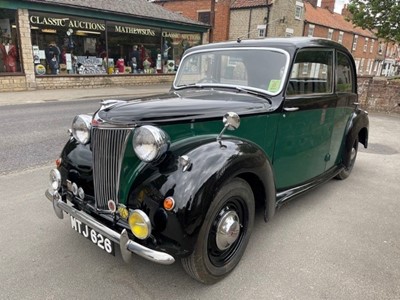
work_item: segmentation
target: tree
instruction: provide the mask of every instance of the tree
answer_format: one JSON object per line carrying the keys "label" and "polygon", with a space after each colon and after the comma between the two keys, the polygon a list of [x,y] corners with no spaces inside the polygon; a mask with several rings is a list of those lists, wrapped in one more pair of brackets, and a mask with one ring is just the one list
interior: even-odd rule
{"label": "tree", "polygon": [[350,16],[354,24],[365,29],[373,30],[377,36],[389,40],[394,40],[400,43],[400,0],[350,0],[348,8],[352,16]]}

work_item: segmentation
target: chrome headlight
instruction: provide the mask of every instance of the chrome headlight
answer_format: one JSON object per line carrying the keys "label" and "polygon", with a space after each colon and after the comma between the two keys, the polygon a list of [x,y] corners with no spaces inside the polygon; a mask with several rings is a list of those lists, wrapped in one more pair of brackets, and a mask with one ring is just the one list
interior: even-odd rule
{"label": "chrome headlight", "polygon": [[132,142],[134,150],[139,159],[145,162],[151,162],[156,160],[160,158],[164,154],[168,151],[170,143],[170,139],[166,132],[156,127],[150,125],[146,125],[135,129],[135,131]]}
{"label": "chrome headlight", "polygon": [[79,142],[83,144],[87,144],[90,140],[90,135],[91,123],[92,117],[88,115],[79,115],[74,118],[72,125],[72,133],[74,138]]}
{"label": "chrome headlight", "polygon": [[51,187],[54,191],[58,191],[61,186],[61,176],[60,172],[56,169],[52,169],[50,172],[49,177],[50,181],[50,185]]}

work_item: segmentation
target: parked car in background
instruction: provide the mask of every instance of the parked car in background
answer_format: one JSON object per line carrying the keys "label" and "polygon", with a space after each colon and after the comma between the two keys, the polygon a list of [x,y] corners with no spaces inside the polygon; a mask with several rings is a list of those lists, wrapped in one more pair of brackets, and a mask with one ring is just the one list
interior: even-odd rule
{"label": "parked car in background", "polygon": [[52,201],[56,215],[62,219],[66,212],[71,220],[72,228],[108,253],[115,254],[115,246],[119,244],[123,260],[129,261],[133,253],[155,262],[168,265],[180,258],[186,272],[198,281],[208,284],[217,282],[236,267],[245,251],[252,231],[256,209],[262,209],[267,222],[281,204],[333,178],[344,179],[350,175],[356,159],[359,142],[366,148],[368,143],[368,115],[358,107],[356,70],[352,56],[342,45],[324,39],[304,38],[249,40],[204,45],[188,49],[182,59],[170,93],[127,101],[108,100],[103,102],[99,110],[92,115],[79,115],[73,120],[70,137],[57,161],[57,167],[50,172],[51,187],[46,192],[47,198]]}

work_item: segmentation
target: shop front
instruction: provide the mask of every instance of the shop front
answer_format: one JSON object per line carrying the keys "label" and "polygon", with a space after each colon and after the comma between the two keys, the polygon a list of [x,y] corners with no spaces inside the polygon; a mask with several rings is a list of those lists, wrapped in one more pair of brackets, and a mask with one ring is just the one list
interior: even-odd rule
{"label": "shop front", "polygon": [[[20,7],[10,8],[12,2],[5,1],[9,8],[1,9],[0,18],[1,35],[0,54],[0,81],[2,85],[0,91],[11,90],[65,88],[70,87],[94,87],[99,86],[171,82],[185,50],[202,43],[203,33],[209,29],[206,25],[188,20],[188,24],[159,19],[145,19],[127,15],[120,16],[114,12],[106,11],[93,11],[88,7],[64,7],[60,5],[39,5],[34,1],[21,1]],[[148,3],[149,7],[157,5]]]}

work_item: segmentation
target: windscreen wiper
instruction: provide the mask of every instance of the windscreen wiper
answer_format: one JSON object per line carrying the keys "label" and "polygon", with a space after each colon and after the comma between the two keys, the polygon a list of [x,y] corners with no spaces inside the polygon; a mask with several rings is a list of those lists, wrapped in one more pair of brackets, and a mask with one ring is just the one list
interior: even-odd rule
{"label": "windscreen wiper", "polygon": [[242,92],[243,92],[260,97],[267,100],[272,106],[272,100],[271,102],[270,96],[262,92],[257,91],[250,89],[243,88],[243,87],[236,86],[234,87],[237,91]]}

